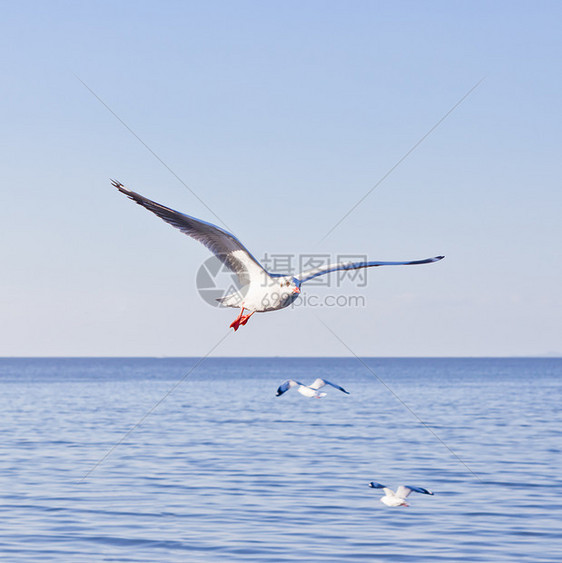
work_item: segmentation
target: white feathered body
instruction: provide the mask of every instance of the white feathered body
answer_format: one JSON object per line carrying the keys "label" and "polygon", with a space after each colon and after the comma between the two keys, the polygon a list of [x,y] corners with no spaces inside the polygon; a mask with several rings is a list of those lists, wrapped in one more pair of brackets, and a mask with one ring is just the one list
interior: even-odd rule
{"label": "white feathered body", "polygon": [[328,394],[324,392],[319,392],[319,391],[308,386],[300,385],[297,390],[300,394],[306,397],[311,398],[322,398],[324,397]]}
{"label": "white feathered body", "polygon": [[398,496],[395,492],[390,489],[385,487],[384,489],[385,496],[381,497],[380,501],[387,506],[392,507],[405,506],[409,506],[404,497]]}
{"label": "white feathered body", "polygon": [[299,297],[300,291],[292,279],[292,276],[272,276],[248,258],[247,254],[240,250],[233,252],[231,256],[241,263],[249,273],[249,283],[241,287],[238,291],[219,299],[221,306],[237,308],[243,307],[249,311],[258,312],[264,312],[273,311],[285,308],[292,304]]}

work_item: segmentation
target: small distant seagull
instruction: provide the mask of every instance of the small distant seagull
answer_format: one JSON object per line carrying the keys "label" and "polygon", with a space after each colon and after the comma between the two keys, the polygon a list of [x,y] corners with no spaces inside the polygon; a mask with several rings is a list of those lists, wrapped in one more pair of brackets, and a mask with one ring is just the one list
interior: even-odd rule
{"label": "small distant seagull", "polygon": [[294,380],[290,379],[286,381],[277,389],[276,396],[280,396],[281,395],[293,387],[298,387],[298,392],[303,395],[310,398],[321,398],[327,395],[327,393],[317,391],[326,385],[329,385],[347,394],[350,394],[344,388],[321,378],[317,378],[312,384],[308,386]]}
{"label": "small distant seagull", "polygon": [[[368,261],[358,262],[347,262],[321,266],[302,272],[295,276],[291,275],[269,273],[235,236],[223,229],[212,224],[195,218],[159,204],[127,188],[117,180],[112,180],[113,186],[134,201],[184,233],[202,243],[228,268],[237,276],[241,289],[224,297],[217,299],[222,306],[241,309],[239,315],[230,325],[235,331],[246,323],[255,312],[265,312],[278,310],[289,306],[299,297],[301,284],[318,276],[341,270],[352,270],[377,266],[426,264],[441,260],[445,256],[439,256],[421,260],[398,262]],[[250,311],[246,316],[244,310]]]}
{"label": "small distant seagull", "polygon": [[381,502],[390,507],[409,506],[405,500],[411,492],[414,492],[431,495],[435,495],[433,492],[424,488],[411,486],[399,486],[396,492],[395,492],[383,485],[375,482],[369,482],[369,487],[376,489],[383,489],[386,495],[380,498]]}

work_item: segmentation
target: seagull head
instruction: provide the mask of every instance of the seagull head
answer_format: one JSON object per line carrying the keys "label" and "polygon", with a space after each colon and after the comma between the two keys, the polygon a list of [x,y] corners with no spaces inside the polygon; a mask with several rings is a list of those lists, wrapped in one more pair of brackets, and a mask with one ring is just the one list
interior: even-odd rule
{"label": "seagull head", "polygon": [[291,303],[299,297],[300,291],[300,281],[292,276],[285,276],[279,280],[280,289],[282,299]]}
{"label": "seagull head", "polygon": [[301,293],[300,287],[301,283],[298,279],[293,277],[291,280],[290,287],[292,291],[292,293],[297,295]]}

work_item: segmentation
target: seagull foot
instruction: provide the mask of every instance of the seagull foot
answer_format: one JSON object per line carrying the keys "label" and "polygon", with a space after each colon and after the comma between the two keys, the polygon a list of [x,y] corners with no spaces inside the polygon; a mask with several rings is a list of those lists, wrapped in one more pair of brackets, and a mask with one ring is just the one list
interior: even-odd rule
{"label": "seagull foot", "polygon": [[240,312],[236,319],[230,324],[230,328],[233,328],[235,332],[236,331],[237,331],[240,326],[241,322],[244,318],[245,316],[243,315],[244,311],[244,307],[242,307]]}
{"label": "seagull foot", "polygon": [[250,317],[255,313],[253,312],[247,315],[240,315],[230,324],[230,328],[233,328],[235,332],[236,331],[237,331],[240,326],[244,326],[248,321]]}
{"label": "seagull foot", "polygon": [[242,316],[242,317],[240,320],[239,324],[243,326],[244,325],[248,322],[249,318],[254,314],[254,312],[250,313],[250,314]]}

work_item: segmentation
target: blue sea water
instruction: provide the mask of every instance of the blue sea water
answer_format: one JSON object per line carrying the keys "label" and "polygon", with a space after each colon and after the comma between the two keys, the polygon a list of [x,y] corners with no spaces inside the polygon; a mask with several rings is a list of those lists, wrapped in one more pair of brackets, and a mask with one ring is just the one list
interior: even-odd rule
{"label": "blue sea water", "polygon": [[[504,561],[537,562],[562,561],[562,359],[364,359],[219,359],[207,359],[192,371],[197,359],[0,359],[2,399],[0,434],[0,559],[8,561],[356,562]],[[320,375],[350,390],[350,396],[331,388],[323,400],[307,399],[294,390],[275,398],[276,387],[288,377],[310,382]],[[435,496],[411,494],[409,508],[388,508],[379,502],[380,493],[366,486],[372,479],[388,485],[410,484],[433,489]]]}

